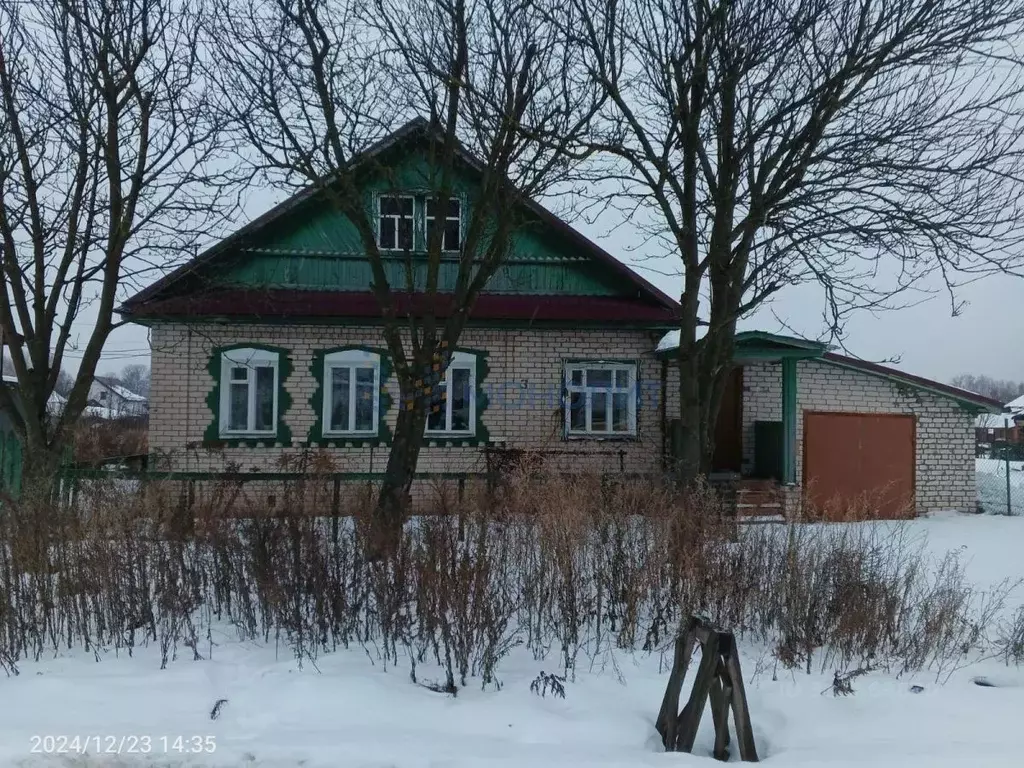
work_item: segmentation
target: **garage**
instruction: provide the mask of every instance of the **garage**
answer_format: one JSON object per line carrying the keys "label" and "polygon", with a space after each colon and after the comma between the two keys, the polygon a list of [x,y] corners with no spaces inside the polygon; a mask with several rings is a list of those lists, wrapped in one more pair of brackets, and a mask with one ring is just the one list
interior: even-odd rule
{"label": "garage", "polygon": [[912,515],[915,483],[916,421],[913,415],[810,412],[804,411],[803,482],[810,514],[833,520],[873,517],[892,519]]}

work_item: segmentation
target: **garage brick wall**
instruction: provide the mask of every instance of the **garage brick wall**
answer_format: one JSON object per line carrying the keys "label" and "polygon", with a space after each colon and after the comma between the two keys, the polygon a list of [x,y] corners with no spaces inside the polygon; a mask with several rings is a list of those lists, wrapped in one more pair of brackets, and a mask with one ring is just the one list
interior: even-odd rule
{"label": "garage brick wall", "polygon": [[[975,505],[973,416],[952,400],[898,384],[884,378],[819,361],[801,361],[797,367],[797,460],[796,475],[799,482],[803,468],[803,414],[804,410],[821,411],[904,414],[916,416],[916,502],[918,512],[952,509],[972,512]],[[753,466],[753,423],[758,420],[781,420],[781,366],[777,364],[752,364],[744,366],[744,400],[743,429],[744,469]]]}
{"label": "garage brick wall", "polygon": [[[229,466],[240,471],[279,470],[281,458],[300,455],[316,415],[310,401],[317,386],[311,370],[314,351],[352,344],[385,347],[378,328],[357,326],[162,324],[153,327],[150,426],[150,449],[162,466],[174,470],[217,471]],[[492,442],[543,452],[549,462],[563,470],[648,472],[661,470],[661,362],[653,356],[658,334],[637,330],[510,330],[467,328],[459,346],[488,352],[487,386],[491,403],[481,414]],[[202,447],[203,433],[214,417],[205,400],[214,383],[207,367],[214,347],[248,343],[273,345],[290,350],[294,370],[284,384],[293,401],[284,418],[292,433],[293,447],[242,447],[211,451]],[[562,372],[565,359],[617,359],[638,361],[641,398],[637,439],[564,439],[561,410]],[[481,447],[428,445],[421,454],[420,472],[483,472],[486,468]],[[328,449],[338,472],[381,472],[387,463],[387,447],[344,447]],[[386,385],[394,401],[386,417],[392,428],[397,415],[398,389],[394,376]]]}

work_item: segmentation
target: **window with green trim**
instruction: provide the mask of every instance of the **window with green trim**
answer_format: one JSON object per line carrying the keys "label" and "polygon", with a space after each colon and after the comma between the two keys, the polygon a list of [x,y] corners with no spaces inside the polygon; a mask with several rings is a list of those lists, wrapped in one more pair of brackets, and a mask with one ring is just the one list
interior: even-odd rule
{"label": "window with green trim", "polygon": [[433,393],[426,429],[427,436],[451,435],[472,436],[476,431],[476,423],[477,356],[467,352],[455,352],[441,380]]}
{"label": "window with green trim", "polygon": [[221,437],[274,436],[277,432],[279,404],[278,399],[280,368],[280,355],[276,352],[255,348],[239,348],[221,352],[221,366],[219,432]]}
{"label": "window with green trim", "polygon": [[330,353],[324,356],[324,399],[323,406],[324,422],[323,435],[327,437],[356,435],[361,436],[375,436],[379,428],[381,360],[378,354],[363,350],[351,349]]}

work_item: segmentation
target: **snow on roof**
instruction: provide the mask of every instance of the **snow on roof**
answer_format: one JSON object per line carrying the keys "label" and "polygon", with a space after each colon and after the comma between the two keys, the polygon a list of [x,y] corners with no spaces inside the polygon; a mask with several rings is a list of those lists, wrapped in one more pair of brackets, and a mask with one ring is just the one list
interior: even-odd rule
{"label": "snow on roof", "polygon": [[[666,333],[659,342],[655,352],[662,352],[678,348],[680,337],[680,329],[675,329]],[[707,332],[707,325],[699,325],[696,330],[696,339],[698,340],[704,337]]]}
{"label": "snow on roof", "polygon": [[83,412],[86,415],[105,420],[116,420],[119,415],[115,410],[101,406],[86,406]]}
{"label": "snow on roof", "polygon": [[665,335],[659,342],[656,349],[657,352],[663,352],[675,348],[679,346],[680,331],[677,329],[667,332]]}
{"label": "snow on roof", "polygon": [[1024,412],[1024,394],[1006,404],[1007,409],[1013,412]]}
{"label": "snow on roof", "polygon": [[143,403],[147,402],[147,398],[132,391],[121,385],[114,383],[109,380],[97,377],[95,380],[106,387],[123,400],[131,402],[138,402]]}
{"label": "snow on roof", "polygon": [[135,402],[146,402],[147,398],[132,391],[122,386],[116,385],[108,385],[112,391],[125,400]]}

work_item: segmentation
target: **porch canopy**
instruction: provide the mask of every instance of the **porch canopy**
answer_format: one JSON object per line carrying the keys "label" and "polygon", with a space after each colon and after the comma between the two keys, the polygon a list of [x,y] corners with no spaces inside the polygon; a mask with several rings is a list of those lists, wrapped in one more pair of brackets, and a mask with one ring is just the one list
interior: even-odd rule
{"label": "porch canopy", "polygon": [[[735,337],[733,362],[737,365],[756,362],[780,363],[782,371],[782,484],[792,485],[796,483],[797,411],[797,364],[799,360],[820,359],[826,354],[828,347],[822,343],[799,338],[758,331],[738,332]],[[680,331],[671,331],[662,338],[657,348],[657,355],[663,359],[675,359],[678,348]]]}

